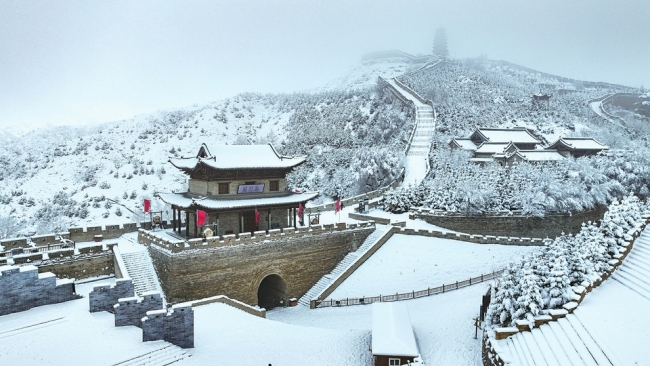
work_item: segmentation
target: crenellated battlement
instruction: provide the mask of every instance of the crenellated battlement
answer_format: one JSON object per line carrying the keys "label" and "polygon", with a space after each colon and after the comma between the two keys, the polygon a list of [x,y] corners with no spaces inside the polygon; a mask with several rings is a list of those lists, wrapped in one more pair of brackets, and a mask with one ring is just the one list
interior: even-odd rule
{"label": "crenellated battlement", "polygon": [[155,232],[142,229],[138,230],[138,242],[145,245],[153,245],[168,250],[172,253],[180,253],[185,251],[254,244],[266,241],[273,241],[317,235],[367,228],[374,228],[376,222],[372,221],[351,224],[341,223],[321,225],[313,225],[310,227],[305,227],[277,229],[267,231],[257,231],[253,233],[242,233],[238,235],[233,234],[220,236],[216,236],[204,239],[200,238],[190,239],[186,241],[178,240],[170,240]]}
{"label": "crenellated battlement", "polygon": [[475,235],[460,233],[448,232],[433,230],[424,230],[401,228],[398,234],[423,236],[448,239],[461,241],[480,244],[501,244],[508,245],[531,246],[542,246],[545,244],[545,240],[541,238],[513,237],[485,235]]}
{"label": "crenellated battlement", "polygon": [[141,321],[143,333],[143,342],[159,340],[164,340],[183,348],[194,348],[194,316],[193,309],[191,304],[186,303],[174,305],[170,310],[154,310],[146,312],[146,316]]}

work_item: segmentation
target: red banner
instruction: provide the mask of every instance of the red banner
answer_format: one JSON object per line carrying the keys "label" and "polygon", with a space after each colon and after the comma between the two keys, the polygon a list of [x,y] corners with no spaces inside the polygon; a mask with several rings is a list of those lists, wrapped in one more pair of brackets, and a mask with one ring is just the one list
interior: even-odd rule
{"label": "red banner", "polygon": [[335,204],[335,213],[339,213],[337,212],[341,211],[341,203],[340,198],[338,199],[337,200]]}
{"label": "red banner", "polygon": [[255,212],[255,221],[256,225],[259,224],[260,220],[260,214],[258,210],[257,209],[256,207]]}
{"label": "red banner", "polygon": [[208,216],[206,212],[202,210],[197,210],[197,226],[203,226],[207,222]]}
{"label": "red banner", "polygon": [[143,205],[144,207],[144,211],[145,213],[150,211],[151,205],[151,200],[147,199],[144,199]]}
{"label": "red banner", "polygon": [[304,209],[301,203],[299,203],[298,211],[297,213],[298,217],[302,217],[303,215],[303,211]]}

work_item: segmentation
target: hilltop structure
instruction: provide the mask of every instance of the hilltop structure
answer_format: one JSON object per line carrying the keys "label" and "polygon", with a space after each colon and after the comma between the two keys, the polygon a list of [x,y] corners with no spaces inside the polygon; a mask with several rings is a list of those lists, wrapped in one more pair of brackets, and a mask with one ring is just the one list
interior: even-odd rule
{"label": "hilltop structure", "polygon": [[[187,237],[194,237],[235,234],[288,227],[296,227],[298,222],[303,220],[298,215],[298,206],[318,196],[318,192],[299,193],[288,191],[286,175],[294,168],[305,162],[306,157],[292,157],[280,155],[271,144],[265,145],[220,145],[210,146],[202,144],[196,156],[191,158],[169,159],[170,163],[188,175],[188,191],[180,193],[159,193],[158,197],[172,206],[174,230],[177,234]],[[185,227],[181,227],[180,222],[183,215],[185,216]],[[197,220],[197,215],[208,216],[203,220]]]}
{"label": "hilltop structure", "polygon": [[523,127],[516,127],[511,129],[487,128],[478,128],[467,138],[454,138],[448,143],[452,149],[459,149],[471,152],[473,156],[470,161],[477,163],[498,162],[502,165],[509,166],[517,162],[525,161],[530,162],[541,162],[558,161],[570,156],[577,157],[596,154],[602,151],[608,150],[608,147],[590,137],[563,137],[545,148],[541,147],[542,142],[527,129]]}

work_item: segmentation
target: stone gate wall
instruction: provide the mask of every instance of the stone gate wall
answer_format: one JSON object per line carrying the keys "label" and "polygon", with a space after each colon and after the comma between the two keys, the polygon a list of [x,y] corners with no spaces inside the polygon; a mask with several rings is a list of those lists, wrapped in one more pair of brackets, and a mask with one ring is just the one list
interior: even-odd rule
{"label": "stone gate wall", "polygon": [[257,305],[257,292],[260,284],[265,277],[272,274],[278,275],[285,281],[287,298],[303,296],[323,275],[331,272],[340,261],[350,252],[356,250],[375,229],[374,225],[338,231],[320,231],[299,236],[254,242],[247,240],[247,244],[214,247],[209,245],[207,249],[197,249],[201,246],[189,248],[176,252],[159,245],[150,245],[149,250],[164,292],[169,302],[174,303],[205,298],[217,295],[225,295],[251,305]]}

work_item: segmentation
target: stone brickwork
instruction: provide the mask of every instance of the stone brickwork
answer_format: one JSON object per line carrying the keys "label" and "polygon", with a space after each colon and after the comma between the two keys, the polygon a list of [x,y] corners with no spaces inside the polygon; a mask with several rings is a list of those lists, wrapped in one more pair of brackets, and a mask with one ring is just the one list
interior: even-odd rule
{"label": "stone brickwork", "polygon": [[58,280],[53,273],[38,273],[38,268],[34,266],[4,266],[0,271],[0,316],[8,314],[27,310],[39,306],[58,303],[80,298],[75,292],[74,282],[69,280]]}
{"label": "stone brickwork", "polygon": [[374,228],[374,221],[350,224],[342,223],[322,225],[313,225],[310,227],[300,227],[296,228],[292,227],[270,230],[266,233],[265,231],[257,231],[253,233],[241,233],[237,235],[232,234],[207,238],[204,242],[202,238],[189,239],[187,242],[179,240],[171,240],[157,236],[156,232],[152,232],[141,229],[138,233],[138,243],[146,245],[155,245],[175,253],[192,250],[216,248],[230,246],[254,244],[271,240],[281,240],[304,237],[360,228]]}
{"label": "stone brickwork", "polygon": [[124,298],[130,298],[135,296],[134,287],[131,278],[127,278],[125,279],[117,279],[114,286],[107,284],[97,285],[93,287],[93,291],[90,292],[88,296],[89,300],[89,311],[94,312],[107,311],[112,313],[114,310],[114,305],[117,304],[119,299]]}
{"label": "stone brickwork", "polygon": [[298,230],[272,231],[267,235],[246,236],[238,238],[225,236],[223,240],[217,239],[203,243],[201,239],[190,240],[186,248],[184,243],[171,243],[155,237],[148,232],[140,231],[139,240],[150,245],[150,253],[164,292],[171,303],[205,298],[217,295],[225,295],[251,305],[258,305],[257,293],[263,278],[273,274],[277,275],[286,283],[286,298],[299,298],[307,291],[324,275],[331,272],[340,261],[350,252],[356,250],[375,229],[373,223],[364,223],[347,225],[343,223],[335,226],[304,228]]}
{"label": "stone brickwork", "polygon": [[187,304],[179,304],[172,307],[169,311],[165,310],[157,310],[147,312],[146,317],[142,319],[143,342],[159,340],[163,340],[173,344],[182,348],[194,348],[194,316],[192,306]]}
{"label": "stone brickwork", "polygon": [[53,272],[58,278],[67,278],[82,279],[92,277],[110,275],[114,273],[114,255],[112,251],[108,250],[102,250],[95,248],[88,248],[88,253],[73,255],[72,250],[65,249],[61,251],[52,252],[48,253],[50,258],[42,260],[34,260],[30,263],[37,266],[41,272]]}
{"label": "stone brickwork", "polygon": [[433,230],[421,230],[404,228],[400,228],[396,233],[406,235],[413,235],[431,237],[448,239],[474,243],[479,244],[497,244],[506,245],[529,246],[544,246],[544,239],[540,238],[510,237],[485,235],[471,235],[467,234],[446,232]]}
{"label": "stone brickwork", "polygon": [[163,308],[163,302],[161,294],[157,291],[142,293],[142,297],[136,297],[120,298],[117,304],[113,305],[115,318],[115,326],[133,326],[142,327],[142,318],[146,315],[148,311],[155,310],[159,310]]}
{"label": "stone brickwork", "polygon": [[601,220],[607,207],[600,207],[593,210],[575,213],[571,215],[557,214],[549,214],[544,217],[529,217],[513,215],[484,215],[466,216],[454,214],[438,214],[421,211],[416,212],[416,217],[434,225],[463,233],[499,236],[554,238],[564,233],[575,233],[579,231],[583,222]]}

